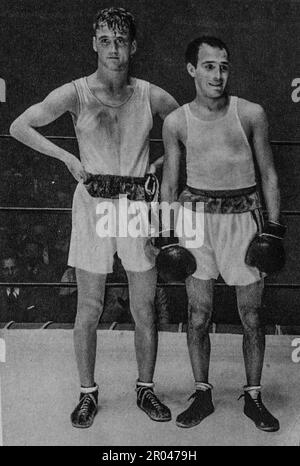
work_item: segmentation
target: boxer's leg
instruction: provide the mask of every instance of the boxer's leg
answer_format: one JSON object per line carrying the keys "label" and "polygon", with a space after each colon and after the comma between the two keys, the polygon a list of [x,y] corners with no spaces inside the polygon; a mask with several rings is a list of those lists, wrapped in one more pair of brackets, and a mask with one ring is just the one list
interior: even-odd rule
{"label": "boxer's leg", "polygon": [[236,289],[238,308],[244,332],[243,341],[243,350],[245,365],[247,384],[251,386],[256,386],[260,385],[265,349],[265,336],[263,326],[261,325],[260,316],[263,289],[264,287],[263,280],[261,280],[245,286],[236,286]]}
{"label": "boxer's leg", "polygon": [[195,381],[208,383],[208,379],[210,352],[209,326],[211,321],[213,306],[213,292],[214,280],[200,280],[190,276],[186,281],[186,287],[189,305],[188,306],[188,318],[187,341],[192,368]]}
{"label": "boxer's leg", "polygon": [[155,313],[154,302],[156,291],[157,273],[155,268],[144,272],[133,272],[127,271],[129,287],[130,307],[135,323],[135,346],[138,369],[139,380],[152,383],[156,359],[158,339],[156,311]]}
{"label": "boxer's leg", "polygon": [[97,413],[98,395],[98,387],[95,383],[94,376],[97,336],[96,332],[99,320],[103,310],[103,306],[105,291],[106,274],[91,273],[81,269],[77,268],[76,274],[78,293],[78,299],[77,312],[74,329],[74,346],[81,387],[80,401],[71,416],[71,422],[74,427],[86,428],[92,425],[94,417]]}
{"label": "boxer's leg", "polygon": [[154,300],[156,291],[157,273],[155,268],[142,272],[137,272],[127,271],[129,287],[130,305],[131,310],[135,323],[135,349],[138,368],[137,395],[137,405],[153,420],[161,422],[172,420],[170,411],[156,396],[153,391],[154,384],[153,378],[156,360],[158,340],[157,321],[156,313],[154,305]]}
{"label": "boxer's leg", "polygon": [[260,384],[265,350],[265,336],[263,327],[260,321],[260,317],[263,288],[263,279],[249,285],[243,286],[236,286],[237,299],[239,312],[243,327],[244,332],[243,341],[243,350],[245,365],[247,384],[244,388],[245,392],[244,394],[245,400],[244,413],[255,423],[256,427],[264,431],[273,432],[279,430],[279,422],[266,408],[262,402],[261,395],[261,388]]}
{"label": "boxer's leg", "polygon": [[211,394],[212,386],[208,383],[208,379],[210,355],[210,348],[209,327],[211,319],[213,307],[213,294],[214,280],[203,280],[190,277],[186,280],[186,286],[189,303],[188,312],[188,321],[187,340],[189,352],[195,383],[196,392],[190,397],[194,399],[187,410],[178,415],[176,422],[179,427],[187,428],[192,427],[198,424],[206,417],[214,411]]}
{"label": "boxer's leg", "polygon": [[77,268],[76,273],[78,296],[77,312],[74,329],[74,343],[76,359],[79,373],[80,382],[82,387],[90,387],[94,385],[94,373],[96,353],[96,331],[100,317],[103,311],[103,306],[105,291],[106,274],[91,273]]}

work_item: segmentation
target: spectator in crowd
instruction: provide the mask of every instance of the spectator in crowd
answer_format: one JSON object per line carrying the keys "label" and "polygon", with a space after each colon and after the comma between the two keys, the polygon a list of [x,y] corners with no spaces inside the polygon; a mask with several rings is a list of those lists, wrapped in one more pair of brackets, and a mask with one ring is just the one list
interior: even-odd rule
{"label": "spectator in crowd", "polygon": [[[0,287],[0,321],[7,322],[12,320],[16,322],[45,322],[49,320],[53,320],[58,308],[58,300],[57,293],[51,288],[44,288],[17,286]],[[20,265],[17,254],[11,250],[6,250],[1,257],[0,269],[1,281],[8,282],[19,282],[23,281],[24,273]]]}
{"label": "spectator in crowd", "polygon": [[[43,262],[47,265],[49,265],[50,261],[51,238],[52,234],[51,229],[51,224],[45,219],[41,219],[31,225],[30,232],[29,236],[33,238],[37,242],[43,245]],[[55,264],[50,264],[53,265]]]}
{"label": "spectator in crowd", "polygon": [[55,272],[52,266],[45,263],[45,252],[43,244],[39,242],[33,237],[27,237],[24,241],[22,246],[21,255],[24,262],[25,276],[26,280],[35,282],[48,282],[55,281]]}
{"label": "spectator in crowd", "polygon": [[[26,317],[28,300],[27,297],[28,294],[24,288],[15,286],[9,286],[0,288],[0,321],[5,322],[10,321],[23,322]],[[20,281],[20,269],[17,256],[12,250],[7,249],[2,251],[0,267],[1,281],[9,283],[10,282],[16,282]]]}

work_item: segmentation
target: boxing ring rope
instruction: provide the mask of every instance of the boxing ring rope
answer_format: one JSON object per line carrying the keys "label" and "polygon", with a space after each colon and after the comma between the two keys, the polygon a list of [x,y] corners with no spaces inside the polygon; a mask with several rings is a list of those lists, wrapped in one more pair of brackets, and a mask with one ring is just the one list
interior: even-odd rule
{"label": "boxing ring rope", "polygon": [[[65,213],[71,213],[73,209],[69,208],[65,208],[45,207],[24,207],[0,206],[0,212],[3,211],[27,211],[31,212],[38,211],[46,212]],[[300,211],[298,210],[283,210],[280,212],[284,215],[289,216],[298,216],[300,215]]]}
{"label": "boxing ring rope", "polygon": [[[9,282],[0,282],[0,287],[6,286],[7,287],[37,287],[68,288],[72,288],[77,286],[76,282],[17,282],[13,281]],[[294,283],[265,283],[265,287],[270,288],[293,289],[300,289],[300,283],[292,284]],[[158,282],[156,286],[165,288],[172,287],[185,287],[185,283],[181,282],[172,282],[166,283]],[[107,288],[124,288],[128,286],[128,282],[107,282],[106,285]],[[224,283],[215,283],[215,286],[222,287],[228,286]]]}
{"label": "boxing ring rope", "polygon": [[[291,146],[296,146],[300,145],[300,141],[284,140],[270,140],[271,145],[277,145],[282,146],[280,145]],[[61,136],[45,135],[46,138],[50,140],[76,140],[78,139],[74,136]],[[7,139],[13,139],[11,135],[9,134],[0,134],[0,138]],[[158,143],[161,143],[163,139],[159,138],[152,138],[151,137],[150,142]]]}

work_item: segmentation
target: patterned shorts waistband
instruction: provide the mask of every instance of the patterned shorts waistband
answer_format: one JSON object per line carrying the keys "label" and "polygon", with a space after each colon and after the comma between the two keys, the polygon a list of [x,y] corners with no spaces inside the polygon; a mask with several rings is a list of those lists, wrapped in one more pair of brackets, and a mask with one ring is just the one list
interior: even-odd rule
{"label": "patterned shorts waistband", "polygon": [[179,202],[186,207],[195,211],[199,211],[199,204],[203,208],[205,213],[223,214],[240,213],[256,210],[261,208],[261,202],[259,194],[256,188],[256,186],[240,190],[224,191],[207,191],[194,189],[187,186],[182,192],[179,197]]}
{"label": "patterned shorts waistband", "polygon": [[186,185],[186,189],[187,189],[193,194],[202,196],[210,198],[229,198],[251,194],[257,191],[257,187],[258,186],[254,185],[249,187],[236,189],[234,190],[205,190],[194,188]]}
{"label": "patterned shorts waistband", "polygon": [[106,174],[88,174],[88,177],[84,184],[89,194],[93,197],[99,198],[116,199],[121,195],[125,195],[130,200],[151,202],[157,197],[159,185],[158,181],[155,175],[151,174],[148,174],[143,177],[122,176]]}

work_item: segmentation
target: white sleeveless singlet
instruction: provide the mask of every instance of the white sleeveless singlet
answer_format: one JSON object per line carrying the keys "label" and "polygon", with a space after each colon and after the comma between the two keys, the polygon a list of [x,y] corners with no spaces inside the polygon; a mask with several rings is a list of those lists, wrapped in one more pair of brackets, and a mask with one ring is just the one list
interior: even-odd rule
{"label": "white sleeveless singlet", "polygon": [[127,176],[144,176],[148,168],[149,160],[149,134],[153,123],[150,102],[150,84],[143,80],[132,78],[134,89],[133,93],[125,103],[117,106],[105,105],[93,94],[88,85],[86,77],[74,81],[78,97],[78,111],[73,120],[79,147],[80,157],[83,166],[87,172]]}
{"label": "white sleeveless singlet", "polygon": [[255,172],[252,151],[240,121],[237,110],[237,97],[231,95],[227,113],[222,117],[212,121],[203,120],[193,115],[188,104],[184,105],[187,127],[186,156],[187,178],[187,185],[196,189],[211,190],[231,190],[244,188],[256,185]]}

